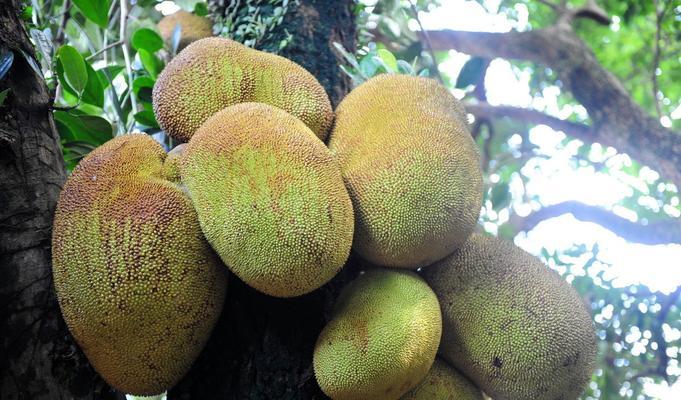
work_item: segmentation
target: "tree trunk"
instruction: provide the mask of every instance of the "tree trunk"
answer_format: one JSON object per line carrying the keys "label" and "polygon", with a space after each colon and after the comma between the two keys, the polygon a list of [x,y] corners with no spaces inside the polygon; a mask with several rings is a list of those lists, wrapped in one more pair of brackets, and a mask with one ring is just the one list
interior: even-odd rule
{"label": "tree trunk", "polygon": [[[52,219],[58,195],[66,176],[56,130],[50,109],[51,99],[43,78],[33,70],[23,54],[34,58],[33,48],[18,16],[22,2],[3,0],[0,4],[0,50],[9,49],[14,53],[14,62],[7,76],[0,80],[0,90],[11,88],[9,96],[0,110],[0,341],[0,398],[4,400],[25,399],[121,399],[92,369],[66,328],[59,311],[52,283],[50,247]],[[244,284],[235,277],[231,277],[225,308],[206,347],[187,376],[170,392],[170,399],[325,399],[315,382],[311,360],[315,340],[325,323],[332,303],[341,287],[356,274],[353,260],[331,283],[311,294],[293,299],[278,299],[260,294]],[[292,3],[278,34],[291,33],[293,40],[281,54],[301,64],[320,80],[336,105],[349,89],[349,82],[338,68],[339,58],[333,51],[332,42],[339,41],[348,49],[354,49],[355,27],[351,0],[326,1],[300,0],[298,5]]]}
{"label": "tree trunk", "polygon": [[61,317],[52,284],[50,245],[53,214],[61,187],[66,177],[58,136],[50,110],[50,96],[43,78],[29,65],[34,56],[33,47],[19,19],[20,1],[0,1],[0,53],[13,52],[14,60],[9,72],[0,82],[0,90],[11,89],[0,110],[0,396],[3,400],[18,399],[70,399],[93,398],[93,393],[99,394],[98,398],[107,398],[101,392],[107,389],[96,376],[70,335]]}

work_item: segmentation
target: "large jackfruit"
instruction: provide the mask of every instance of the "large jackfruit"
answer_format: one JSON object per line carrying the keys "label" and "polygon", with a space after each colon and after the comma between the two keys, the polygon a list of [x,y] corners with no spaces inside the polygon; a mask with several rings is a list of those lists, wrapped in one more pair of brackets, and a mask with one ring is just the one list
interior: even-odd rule
{"label": "large jackfruit", "polygon": [[380,75],[355,88],[339,105],[329,146],[338,159],[355,209],[356,229],[354,248],[361,256],[378,265],[413,268],[428,265],[446,256],[465,241],[475,225],[480,211],[482,199],[482,178],[477,148],[469,133],[457,100],[442,86],[430,79],[399,75]]}
{"label": "large jackfruit", "polygon": [[474,233],[464,246],[445,259],[423,270],[424,276],[440,299],[443,317],[443,337],[439,353],[495,400],[573,400],[578,398],[593,372],[596,350],[595,335],[590,313],[575,290],[554,271],[547,267],[539,260],[508,242]]}
{"label": "large jackfruit", "polygon": [[301,121],[280,109],[262,103],[242,103],[224,109],[207,120],[186,146],[180,160],[180,173],[196,208],[202,228],[208,240],[230,269],[245,282],[256,289],[272,296],[289,297],[305,294],[328,282],[344,265],[351,247],[354,221],[351,201],[343,184],[339,166],[323,143]]}
{"label": "large jackfruit", "polygon": [[203,347],[221,310],[225,294],[227,272],[202,235],[196,214],[188,197],[174,184],[162,179],[165,152],[150,136],[129,134],[115,138],[87,155],[70,176],[61,194],[55,215],[52,245],[54,282],[62,312],[70,330],[94,367],[109,384],[126,393],[137,395],[156,395],[169,389],[184,375]]}
{"label": "large jackfruit", "polygon": [[180,10],[162,18],[157,25],[162,37],[169,46],[176,28],[179,27],[180,33],[178,51],[183,49],[189,44],[197,40],[213,36],[212,22],[209,17],[198,16],[184,10]]}
{"label": "large jackfruit", "polygon": [[232,40],[221,38],[205,38],[192,43],[168,64],[158,78],[153,90],[153,104],[156,117],[161,127],[174,138],[182,142],[188,141],[201,124],[215,113],[231,105],[244,102],[255,102],[264,103],[281,108],[303,121],[320,139],[324,140],[332,123],[333,113],[327,94],[316,78],[298,64],[279,56],[251,49]]}
{"label": "large jackfruit", "polygon": [[416,387],[400,398],[400,400],[483,400],[482,392],[469,380],[460,373],[438,357],[422,382]]}
{"label": "large jackfruit", "polygon": [[334,400],[388,400],[397,399],[415,386],[424,378],[434,361],[441,335],[442,322],[438,300],[433,292],[423,280],[411,271],[374,269],[366,272],[344,288],[335,305],[332,318],[319,336],[315,347],[313,361],[316,379],[323,391]]}

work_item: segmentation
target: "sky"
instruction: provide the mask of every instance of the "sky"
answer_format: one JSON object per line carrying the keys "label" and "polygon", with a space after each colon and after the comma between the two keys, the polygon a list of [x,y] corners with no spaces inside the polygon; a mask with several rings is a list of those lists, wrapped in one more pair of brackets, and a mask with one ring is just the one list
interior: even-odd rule
{"label": "sky", "polygon": [[[588,249],[595,243],[599,244],[599,258],[611,264],[606,276],[612,278],[614,286],[624,286],[639,283],[645,284],[653,291],[671,292],[681,283],[678,262],[681,258],[681,245],[661,245],[653,246],[630,243],[598,225],[579,221],[569,214],[542,222],[531,231],[517,236],[514,242],[537,256],[543,247],[550,251],[557,249],[568,249],[573,244],[586,244]],[[576,149],[568,147],[560,150],[557,146],[566,136],[546,126],[537,126],[530,131],[530,141],[539,147],[541,153],[548,155],[551,159],[533,161],[538,168],[527,168],[523,170],[530,180],[525,190],[538,196],[542,204],[549,205],[568,200],[574,200],[610,209],[616,214],[635,221],[636,215],[615,204],[627,196],[632,188],[620,177],[597,173],[587,167],[575,170],[569,159]],[[534,108],[563,119],[572,113],[585,114],[584,108],[561,109],[557,102],[558,88],[547,88],[540,100],[533,100],[528,83],[530,78],[529,72],[515,71],[507,61],[496,59],[490,65],[485,82],[489,102],[493,105],[508,105]],[[421,13],[420,19],[426,29],[448,29],[474,31],[506,32],[512,29],[525,30],[527,22],[527,10],[522,4],[516,8],[519,21],[509,21],[502,15],[489,14],[481,5],[473,1],[459,0],[442,0],[442,7],[428,13]],[[664,385],[646,385],[647,394],[663,400],[681,400],[681,380],[671,388]],[[455,78],[469,57],[451,50],[449,59],[439,65],[441,72]],[[631,160],[624,154],[618,154],[608,162],[627,164]],[[488,0],[486,6],[492,10],[497,9],[499,0]],[[645,169],[645,174],[653,179],[657,177],[656,171]],[[672,118],[681,118],[681,106],[672,113]],[[522,205],[518,204],[517,212],[523,213]],[[460,97],[464,93],[454,93]]]}

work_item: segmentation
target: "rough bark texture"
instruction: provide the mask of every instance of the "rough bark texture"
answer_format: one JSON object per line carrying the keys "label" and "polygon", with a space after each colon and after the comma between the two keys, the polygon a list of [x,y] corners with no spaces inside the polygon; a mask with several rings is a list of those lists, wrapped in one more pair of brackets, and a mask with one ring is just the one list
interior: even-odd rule
{"label": "rough bark texture", "polygon": [[2,1],[0,5],[0,50],[11,50],[14,55],[13,65],[0,84],[0,91],[10,87],[11,92],[0,110],[0,396],[3,400],[18,399],[55,399],[108,398],[101,392],[107,390],[92,370],[69,334],[61,317],[52,284],[50,245],[52,218],[59,192],[66,176],[56,130],[49,108],[50,97],[42,77],[33,70],[25,57],[34,57],[33,48],[18,18],[19,1]]}
{"label": "rough bark texture", "polygon": [[[234,276],[230,277],[228,292],[224,310],[204,351],[187,376],[170,393],[170,399],[274,399],[281,400],[326,398],[317,386],[312,369],[312,354],[316,338],[326,322],[330,308],[341,287],[355,275],[355,262],[351,259],[339,276],[322,288],[308,295],[292,299],[277,299],[259,293],[244,284]],[[300,64],[317,77],[329,94],[335,106],[351,87],[338,65],[341,59],[333,50],[333,41],[340,42],[347,48],[354,48],[355,24],[352,12],[353,0],[325,1],[300,0],[298,5],[291,4],[282,24],[274,33],[273,41],[278,42],[285,29],[294,39],[280,54]]]}
{"label": "rough bark texture", "polygon": [[542,221],[567,214],[571,214],[580,221],[595,223],[615,233],[627,241],[651,245],[675,243],[681,243],[681,223],[677,220],[672,219],[646,224],[633,222],[617,215],[603,208],[574,201],[567,201],[556,204],[545,206],[525,217],[512,216],[510,220],[511,225],[518,231],[530,231]]}
{"label": "rough bark texture", "polygon": [[591,49],[579,38],[567,23],[561,23],[537,31],[500,33],[467,32],[446,30],[427,32],[435,50],[455,49],[468,54],[489,58],[501,58],[532,61],[552,68],[566,87],[587,110],[592,121],[590,134],[581,137],[590,141],[613,147],[661,173],[665,177],[681,188],[681,134],[664,127],[635,103],[615,76],[600,65]]}

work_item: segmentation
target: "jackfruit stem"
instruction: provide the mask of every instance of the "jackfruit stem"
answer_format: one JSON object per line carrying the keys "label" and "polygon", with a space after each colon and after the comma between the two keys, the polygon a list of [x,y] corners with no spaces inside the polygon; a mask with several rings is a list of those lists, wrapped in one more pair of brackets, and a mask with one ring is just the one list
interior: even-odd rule
{"label": "jackfruit stem", "polygon": [[152,396],[138,396],[130,395],[126,394],[126,400],[167,400],[167,391],[163,393],[158,395]]}

